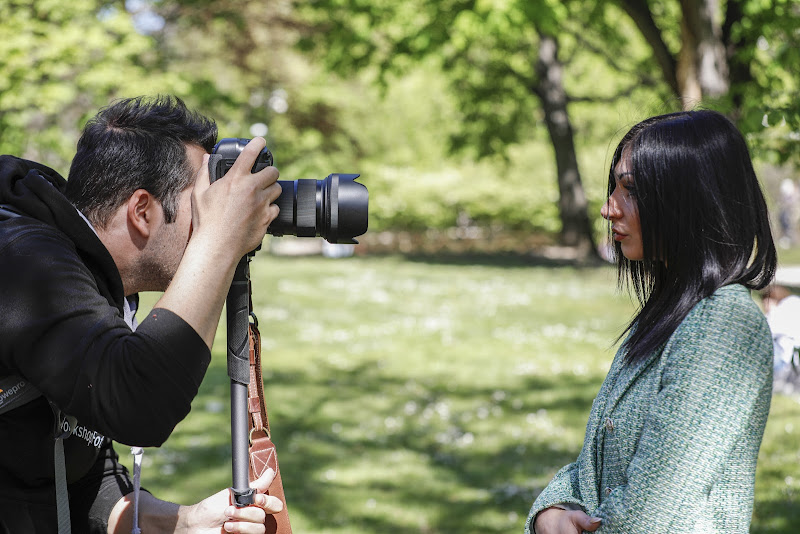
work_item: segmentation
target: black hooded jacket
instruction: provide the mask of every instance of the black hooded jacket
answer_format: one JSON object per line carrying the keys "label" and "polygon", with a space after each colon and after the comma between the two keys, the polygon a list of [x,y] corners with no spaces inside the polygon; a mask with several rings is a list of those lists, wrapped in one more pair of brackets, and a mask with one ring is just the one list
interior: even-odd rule
{"label": "black hooded jacket", "polygon": [[104,531],[111,505],[132,489],[126,472],[118,463],[110,440],[130,445],[159,447],[187,414],[210,361],[210,351],[197,333],[181,318],[165,309],[154,309],[133,333],[123,319],[124,287],[113,259],[98,237],[63,194],[66,181],[54,171],[36,163],[9,156],[0,156],[0,205],[20,216],[0,217],[0,377],[16,375],[39,390],[41,397],[0,415],[0,532],[56,532],[53,452],[54,416],[48,400],[78,421],[72,435],[64,441],[74,532]]}

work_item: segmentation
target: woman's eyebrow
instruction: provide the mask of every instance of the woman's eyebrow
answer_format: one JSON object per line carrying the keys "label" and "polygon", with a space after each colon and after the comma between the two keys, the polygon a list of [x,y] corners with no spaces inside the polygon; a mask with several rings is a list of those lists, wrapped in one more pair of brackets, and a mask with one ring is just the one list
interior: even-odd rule
{"label": "woman's eyebrow", "polygon": [[622,179],[625,176],[632,176],[634,173],[631,171],[624,171],[626,172],[619,173],[615,175],[615,178],[618,180]]}

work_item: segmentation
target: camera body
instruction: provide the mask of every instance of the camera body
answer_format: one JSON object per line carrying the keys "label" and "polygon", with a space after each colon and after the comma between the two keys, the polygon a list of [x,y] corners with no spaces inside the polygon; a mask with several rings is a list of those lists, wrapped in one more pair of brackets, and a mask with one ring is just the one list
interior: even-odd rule
{"label": "camera body", "polygon": [[[334,173],[322,180],[304,179],[292,181],[277,181],[283,191],[275,202],[280,209],[280,214],[269,226],[267,233],[274,236],[293,235],[300,237],[322,237],[331,243],[358,243],[354,238],[366,233],[368,226],[368,192],[365,186],[355,181],[361,175]],[[224,138],[215,145],[209,160],[210,179],[212,183],[221,178],[228,172],[241,152],[250,140],[238,138]],[[257,172],[273,164],[273,155],[265,146],[256,160],[250,172]]]}

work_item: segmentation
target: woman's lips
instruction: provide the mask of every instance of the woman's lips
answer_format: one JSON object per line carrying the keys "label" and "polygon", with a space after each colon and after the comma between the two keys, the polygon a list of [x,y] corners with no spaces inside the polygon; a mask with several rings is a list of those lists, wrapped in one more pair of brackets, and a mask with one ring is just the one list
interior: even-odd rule
{"label": "woman's lips", "polygon": [[617,230],[612,229],[614,240],[619,241],[621,241],[627,237],[627,234],[625,234]]}

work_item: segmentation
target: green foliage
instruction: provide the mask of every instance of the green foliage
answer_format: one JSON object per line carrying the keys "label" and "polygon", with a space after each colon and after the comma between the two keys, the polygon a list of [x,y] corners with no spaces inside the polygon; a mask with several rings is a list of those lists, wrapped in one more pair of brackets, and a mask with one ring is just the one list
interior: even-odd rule
{"label": "green foliage", "polygon": [[[115,97],[172,92],[218,121],[223,137],[252,137],[256,122],[268,125],[267,139],[284,179],[321,178],[332,172],[360,172],[371,193],[371,229],[441,229],[465,220],[487,226],[551,233],[559,230],[554,160],[537,100],[531,93],[539,31],[557,31],[566,68],[564,82],[573,100],[569,107],[584,186],[594,215],[604,197],[609,148],[624,128],[649,115],[673,110],[675,102],[664,82],[657,79],[655,63],[637,30],[614,1],[517,2],[485,0],[407,1],[318,0],[293,4],[280,1],[161,0],[127,4],[135,13],[101,0],[80,0],[64,5],[48,0],[0,2],[0,151],[42,161],[65,174],[81,127],[89,117]],[[737,57],[752,68],[753,80],[734,89],[746,104],[740,122],[760,156],[776,163],[794,161],[800,118],[797,80],[789,66],[798,64],[797,6],[789,1],[741,1],[746,15],[731,30],[733,37],[746,44],[737,48]],[[672,51],[679,48],[678,2],[649,3]],[[164,26],[144,33],[138,18],[148,11],[163,16]],[[731,109],[728,100],[710,104],[723,110]]]}
{"label": "green foliage", "polygon": [[[580,450],[589,409],[613,356],[612,342],[634,310],[628,298],[616,292],[613,267],[591,269],[555,268],[499,259],[366,257],[332,261],[321,258],[281,258],[259,253],[252,264],[255,309],[262,332],[267,404],[295,532],[363,534],[380,532],[453,534],[464,532],[519,533],[531,503],[558,468],[574,460]],[[148,449],[144,456],[143,485],[159,497],[190,504],[230,485],[229,400],[223,322],[214,347],[212,363],[191,412],[161,449]],[[758,464],[753,532],[794,533],[800,516],[800,465],[797,461],[799,400],[778,395],[774,400]],[[131,462],[126,447],[118,447],[125,463]]]}
{"label": "green foliage", "polygon": [[11,153],[41,161],[65,172],[72,155],[79,130],[88,114],[116,97],[152,91],[153,87],[174,88],[177,81],[170,73],[152,72],[156,66],[152,40],[136,32],[130,16],[114,5],[98,0],[78,0],[68,3],[41,0],[34,2],[0,2],[0,71],[4,72],[0,80],[0,153]]}
{"label": "green foliage", "polygon": [[[514,143],[546,139],[535,93],[537,78],[534,68],[540,30],[557,34],[568,65],[565,84],[569,93],[582,99],[605,101],[622,92],[636,93],[635,98],[653,98],[653,92],[645,87],[635,88],[639,77],[635,72],[649,60],[643,42],[635,37],[635,30],[613,4],[600,2],[555,2],[455,1],[440,3],[421,0],[397,3],[364,3],[357,0],[319,0],[297,4],[297,13],[316,30],[303,35],[299,42],[302,49],[314,53],[329,69],[339,72],[354,72],[370,67],[378,68],[381,82],[388,86],[393,80],[391,73],[408,72],[421,62],[435,60],[441,64],[461,113],[459,128],[450,133],[450,148],[484,156],[502,154]],[[353,54],[352,47],[364,52]]]}
{"label": "green foliage", "polygon": [[[796,31],[800,23],[800,4],[791,0],[730,0],[726,2],[713,3],[719,9],[715,15],[721,23],[721,41],[727,52],[730,88],[725,95],[715,98],[706,98],[699,106],[716,109],[731,116],[748,136],[756,154],[777,163],[784,163],[791,160],[795,165],[800,161],[800,149],[794,138],[800,130],[800,89],[796,74],[796,66],[800,64],[800,34]],[[698,9],[702,3],[667,2],[633,2],[629,0],[614,2],[620,4],[635,4],[648,11],[653,19],[660,37],[676,62],[684,45],[680,23],[684,9]]]}

